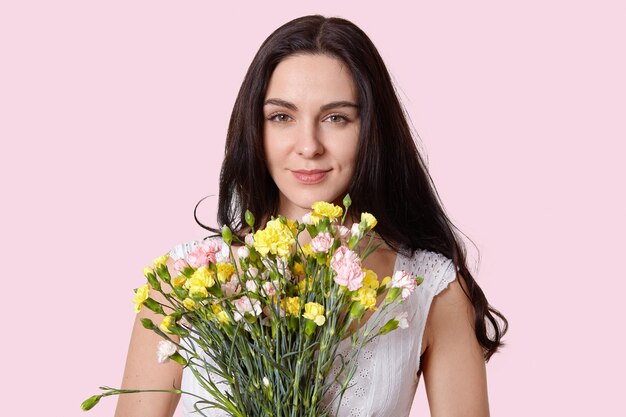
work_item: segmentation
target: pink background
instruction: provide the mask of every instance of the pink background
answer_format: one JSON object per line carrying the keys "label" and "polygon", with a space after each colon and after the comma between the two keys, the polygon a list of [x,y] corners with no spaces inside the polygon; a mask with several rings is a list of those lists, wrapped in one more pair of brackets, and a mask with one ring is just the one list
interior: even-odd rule
{"label": "pink background", "polygon": [[[451,219],[481,248],[478,280],[492,304],[504,312],[512,324],[505,349],[488,364],[491,411],[493,416],[562,415],[623,415],[624,340],[624,268],[618,261],[624,248],[624,154],[626,101],[624,8],[619,1],[441,1],[372,5],[361,2],[227,2],[226,7],[198,1],[4,1],[0,7],[0,122],[2,195],[1,237],[4,259],[2,375],[0,379],[3,415],[110,416],[116,403],[109,397],[87,415],[78,410],[80,402],[103,385],[119,386],[132,322],[131,289],[142,283],[142,266],[177,243],[205,236],[192,218],[193,205],[206,194],[215,194],[227,121],[244,72],[263,39],[280,24],[300,15],[319,13],[350,18],[370,35],[387,63],[427,154],[432,175]],[[200,212],[205,223],[213,221],[215,197]],[[423,391],[414,415],[428,415]]]}

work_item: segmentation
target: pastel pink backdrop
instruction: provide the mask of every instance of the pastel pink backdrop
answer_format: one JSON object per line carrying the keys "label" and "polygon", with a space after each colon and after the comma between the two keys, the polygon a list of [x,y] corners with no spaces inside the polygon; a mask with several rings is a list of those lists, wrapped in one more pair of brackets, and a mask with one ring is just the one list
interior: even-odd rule
{"label": "pastel pink backdrop", "polygon": [[[0,136],[2,143],[2,252],[4,256],[2,375],[3,415],[111,416],[117,401],[109,397],[87,415],[78,410],[80,402],[103,385],[119,386],[132,322],[131,289],[142,283],[142,266],[177,243],[205,236],[191,216],[196,201],[216,191],[228,117],[246,68],[263,39],[280,24],[301,15],[316,13],[350,18],[370,35],[387,63],[426,153],[434,180],[451,219],[481,248],[478,281],[493,304],[504,312],[512,324],[506,347],[487,364],[492,416],[563,415],[617,415],[623,412],[621,389],[625,371],[623,329],[624,270],[619,261],[624,247],[624,153],[626,101],[623,7],[619,1],[473,1],[449,1],[371,4],[363,2],[229,2],[225,5],[195,1],[56,1],[3,2],[0,6]],[[213,223],[215,197],[200,208],[202,221]],[[429,415],[423,387],[413,415]]]}

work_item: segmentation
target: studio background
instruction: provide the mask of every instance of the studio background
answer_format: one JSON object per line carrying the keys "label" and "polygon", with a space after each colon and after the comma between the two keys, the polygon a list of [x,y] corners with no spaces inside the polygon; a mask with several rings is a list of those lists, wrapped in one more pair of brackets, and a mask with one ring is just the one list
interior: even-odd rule
{"label": "studio background", "polygon": [[[214,3],[206,1],[23,1],[0,3],[0,120],[2,201],[1,240],[4,264],[0,390],[5,415],[111,416],[116,398],[107,398],[86,415],[79,408],[80,401],[97,392],[98,385],[120,385],[133,320],[132,289],[143,283],[142,268],[175,245],[207,235],[193,220],[193,206],[204,196],[217,193],[225,133],[234,100],[246,70],[261,42],[278,26],[298,16],[315,13],[349,18],[370,36],[388,66],[417,133],[437,189],[451,219],[480,249],[480,263],[471,242],[468,250],[477,279],[491,303],[505,314],[511,324],[504,349],[487,364],[491,413],[495,416],[615,416],[623,413],[622,380],[625,373],[623,331],[624,269],[619,265],[624,247],[624,151],[626,102],[624,4],[617,1],[433,1],[368,3],[353,1]],[[201,221],[214,224],[216,196],[200,206]],[[422,381],[414,415],[429,415]]]}

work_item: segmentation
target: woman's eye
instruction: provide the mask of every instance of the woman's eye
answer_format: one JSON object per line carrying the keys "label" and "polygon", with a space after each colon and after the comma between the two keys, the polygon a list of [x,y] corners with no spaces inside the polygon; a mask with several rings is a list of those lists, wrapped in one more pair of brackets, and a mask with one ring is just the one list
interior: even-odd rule
{"label": "woman's eye", "polygon": [[337,114],[333,114],[328,116],[327,119],[329,121],[332,123],[343,123],[348,121],[348,120],[345,116]]}
{"label": "woman's eye", "polygon": [[287,122],[290,120],[290,116],[289,116],[286,114],[282,113],[278,113],[278,114],[271,115],[268,119],[272,121],[281,122]]}

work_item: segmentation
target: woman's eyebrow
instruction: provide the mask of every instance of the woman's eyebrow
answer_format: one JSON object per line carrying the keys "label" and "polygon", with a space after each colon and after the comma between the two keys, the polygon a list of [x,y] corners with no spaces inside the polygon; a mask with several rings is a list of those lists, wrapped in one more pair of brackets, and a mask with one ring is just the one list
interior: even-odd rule
{"label": "woman's eyebrow", "polygon": [[[330,109],[344,107],[352,107],[358,109],[358,105],[355,103],[350,101],[340,100],[341,101],[336,101],[325,104],[320,107],[320,111],[326,111]],[[293,111],[297,111],[298,109],[296,105],[288,101],[276,98],[270,98],[265,100],[264,105],[274,105],[286,108]]]}
{"label": "woman's eyebrow", "polygon": [[274,105],[282,107],[284,107],[293,111],[297,111],[297,106],[294,104],[290,102],[281,99],[275,98],[270,98],[265,100],[264,105]]}
{"label": "woman's eyebrow", "polygon": [[347,107],[352,107],[358,109],[358,105],[355,103],[348,101],[336,101],[324,105],[320,107],[320,111],[324,111],[329,110],[334,108]]}

